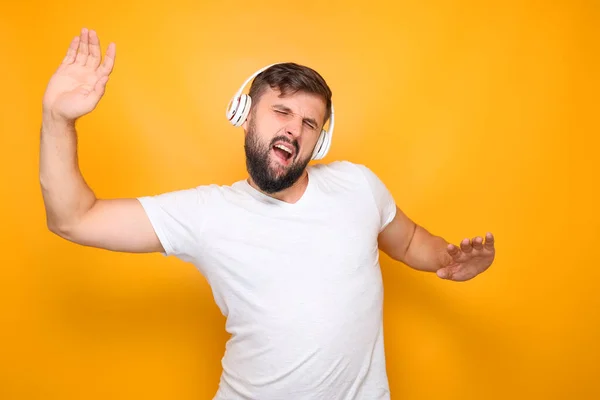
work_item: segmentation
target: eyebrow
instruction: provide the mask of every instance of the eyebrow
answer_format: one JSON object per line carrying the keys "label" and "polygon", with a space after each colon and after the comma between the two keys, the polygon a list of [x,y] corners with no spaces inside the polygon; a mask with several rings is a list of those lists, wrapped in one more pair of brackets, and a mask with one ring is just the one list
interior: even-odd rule
{"label": "eyebrow", "polygon": [[[293,111],[288,107],[284,105],[280,104],[276,104],[271,107],[276,108],[286,112],[293,113]],[[319,126],[315,119],[308,117],[310,118],[303,118],[303,121],[311,123],[313,126],[317,127]]]}

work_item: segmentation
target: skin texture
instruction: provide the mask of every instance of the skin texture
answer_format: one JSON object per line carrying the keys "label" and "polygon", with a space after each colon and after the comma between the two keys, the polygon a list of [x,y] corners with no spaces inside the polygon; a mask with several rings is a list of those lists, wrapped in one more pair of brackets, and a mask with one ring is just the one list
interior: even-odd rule
{"label": "skin texture", "polygon": [[[115,62],[116,46],[111,42],[103,58],[97,33],[84,28],[71,42],[63,60],[49,81],[42,103],[42,123],[40,141],[40,181],[49,230],[64,238],[82,245],[123,252],[160,252],[164,251],[138,199],[98,199],[83,177],[78,165],[76,120],[93,111],[103,96]],[[308,184],[307,167],[325,120],[326,108],[324,100],[313,94],[298,92],[283,97],[279,91],[268,88],[256,102],[243,126],[245,133],[245,148],[249,175],[248,181],[254,188],[282,201],[294,203],[301,198]],[[489,231],[484,237],[465,238],[456,246],[439,236],[433,235],[410,219],[397,207],[395,219],[378,235],[379,248],[393,259],[417,270],[436,273],[439,278],[457,281],[469,280],[489,269],[495,257],[495,238]],[[287,145],[293,154],[287,161],[277,156],[272,146],[277,143]]]}

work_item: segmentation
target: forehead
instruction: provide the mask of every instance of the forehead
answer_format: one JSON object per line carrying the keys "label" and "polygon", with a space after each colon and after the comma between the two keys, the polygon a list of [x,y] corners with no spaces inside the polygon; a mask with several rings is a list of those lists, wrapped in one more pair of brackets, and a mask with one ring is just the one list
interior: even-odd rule
{"label": "forehead", "polygon": [[284,106],[288,108],[293,112],[307,118],[311,118],[317,121],[324,121],[326,110],[326,103],[321,97],[315,94],[300,91],[283,96],[279,90],[267,87],[264,91],[259,100],[261,107],[265,107],[269,108],[278,105]]}

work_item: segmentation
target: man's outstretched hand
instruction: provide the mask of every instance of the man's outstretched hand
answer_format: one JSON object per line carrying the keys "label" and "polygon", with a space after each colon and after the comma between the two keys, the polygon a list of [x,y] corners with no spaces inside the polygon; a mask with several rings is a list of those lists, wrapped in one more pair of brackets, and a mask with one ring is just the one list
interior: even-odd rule
{"label": "man's outstretched hand", "polygon": [[465,281],[471,279],[489,268],[493,261],[495,256],[494,237],[491,233],[487,233],[484,241],[480,236],[476,237],[471,240],[466,238],[461,241],[460,248],[450,243],[447,247],[447,261],[445,265],[436,272],[439,278],[457,281]]}
{"label": "man's outstretched hand", "polygon": [[53,118],[57,118],[67,121],[72,121],[94,110],[104,93],[106,85],[113,68],[115,58],[116,48],[114,43],[109,44],[103,61],[98,37],[95,31],[83,28],[79,36],[74,37],[62,62],[50,79],[43,98],[43,113]]}

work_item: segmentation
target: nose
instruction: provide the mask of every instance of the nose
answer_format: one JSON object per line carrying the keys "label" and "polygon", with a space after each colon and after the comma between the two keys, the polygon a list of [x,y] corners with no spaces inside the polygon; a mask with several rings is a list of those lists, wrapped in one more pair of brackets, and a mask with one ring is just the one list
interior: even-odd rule
{"label": "nose", "polygon": [[302,130],[302,123],[303,125],[302,117],[296,116],[296,117],[289,120],[285,128],[285,132],[289,135],[293,137],[297,137],[301,134]]}

